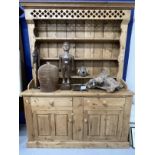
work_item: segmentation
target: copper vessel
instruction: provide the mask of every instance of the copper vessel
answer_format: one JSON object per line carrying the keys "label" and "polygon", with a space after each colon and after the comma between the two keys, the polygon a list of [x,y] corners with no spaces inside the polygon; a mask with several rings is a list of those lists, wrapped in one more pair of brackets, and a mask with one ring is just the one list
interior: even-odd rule
{"label": "copper vessel", "polygon": [[50,92],[54,91],[58,88],[58,84],[59,74],[58,67],[49,63],[48,61],[47,63],[39,67],[38,72],[38,77],[40,85],[40,90],[43,92]]}

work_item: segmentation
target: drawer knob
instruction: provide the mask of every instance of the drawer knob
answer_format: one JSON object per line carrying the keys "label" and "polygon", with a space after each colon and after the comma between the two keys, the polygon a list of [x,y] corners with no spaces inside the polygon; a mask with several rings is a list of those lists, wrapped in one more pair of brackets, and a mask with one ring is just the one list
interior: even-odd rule
{"label": "drawer knob", "polygon": [[89,121],[85,118],[84,121],[86,123]]}
{"label": "drawer knob", "polygon": [[52,106],[54,106],[54,101],[50,101],[49,104]]}
{"label": "drawer knob", "polygon": [[103,100],[104,105],[106,102],[106,100]]}
{"label": "drawer knob", "polygon": [[73,122],[71,118],[69,118],[69,122],[72,123]]}

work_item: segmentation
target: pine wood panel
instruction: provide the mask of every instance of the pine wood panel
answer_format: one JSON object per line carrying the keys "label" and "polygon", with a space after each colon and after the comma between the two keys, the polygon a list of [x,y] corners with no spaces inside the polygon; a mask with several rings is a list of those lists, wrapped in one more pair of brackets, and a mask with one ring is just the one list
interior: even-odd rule
{"label": "pine wood panel", "polygon": [[83,140],[83,101],[82,97],[74,97],[73,100],[73,119],[74,117],[73,122],[73,140]]}
{"label": "pine wood panel", "polygon": [[87,140],[100,140],[115,141],[119,141],[121,137],[122,127],[123,117],[122,112],[115,110],[111,111],[109,110],[105,112],[106,111],[96,110],[92,110],[94,109],[88,111],[84,111],[84,131],[84,138]]}
{"label": "pine wood panel", "polygon": [[67,132],[68,128],[68,124],[67,126],[68,122],[68,116],[67,115],[59,114],[55,116],[56,118],[55,117],[56,121],[56,136],[67,136],[68,134],[68,130]]}
{"label": "pine wood panel", "polygon": [[78,44],[76,44],[76,53],[75,51],[76,55],[75,53],[75,58],[83,58],[84,56],[84,44],[80,43]]}
{"label": "pine wood panel", "polygon": [[94,21],[90,20],[85,20],[85,38],[94,38]]}
{"label": "pine wood panel", "polygon": [[24,97],[24,107],[25,113],[26,125],[27,129],[28,139],[30,141],[34,140],[34,134],[33,123],[32,114],[31,107],[30,102],[31,104],[30,99],[29,97]]}
{"label": "pine wood panel", "polygon": [[56,34],[57,38],[67,38],[67,34],[66,31],[67,33],[66,21],[62,20],[58,21],[57,20],[57,25]]}
{"label": "pine wood panel", "polygon": [[94,24],[94,38],[103,38],[104,36],[104,28],[103,21],[95,21]]}
{"label": "pine wood panel", "polygon": [[123,74],[124,60],[125,50],[126,44],[127,32],[128,24],[129,20],[123,20],[121,24],[121,28],[120,43],[120,50],[118,58],[119,65],[117,77],[118,80],[122,78]]}
{"label": "pine wood panel", "polygon": [[49,48],[48,52],[49,58],[58,58],[57,44],[58,43],[51,43],[53,44],[48,44],[48,48]]}
{"label": "pine wood panel", "polygon": [[106,58],[111,58],[112,52],[112,44],[108,43],[106,44],[104,44],[104,48],[103,57]]}
{"label": "pine wood panel", "polygon": [[88,128],[89,134],[88,132],[89,136],[99,136],[100,134],[100,128],[99,130],[100,124],[100,115],[97,115],[93,114],[95,115],[90,115],[88,119],[89,126],[88,124],[88,126],[89,130]]}
{"label": "pine wood panel", "polygon": [[56,22],[55,20],[51,20],[47,22],[47,37],[56,38],[56,31],[57,27]]}
{"label": "pine wood panel", "polygon": [[101,61],[93,61],[93,71],[92,75],[97,75],[101,73],[103,68],[103,62]]}
{"label": "pine wood panel", "polygon": [[48,43],[43,43],[41,44],[40,45],[40,58],[48,57]]}
{"label": "pine wood panel", "polygon": [[72,111],[59,111],[52,111],[48,110],[44,111],[43,110],[41,111],[37,110],[39,111],[33,112],[33,118],[35,135],[35,139],[38,140],[59,140],[59,139],[63,140],[72,139],[72,114],[71,116]]}
{"label": "pine wood panel", "polygon": [[39,115],[37,116],[38,124],[38,128],[39,136],[45,136],[50,135],[50,126],[49,117],[46,113],[46,115]]}
{"label": "pine wood panel", "polygon": [[[116,93],[110,94],[100,90],[91,90],[87,92],[78,92],[57,90],[57,91],[49,93],[44,93],[34,89],[28,90],[23,93],[25,97],[24,100],[29,141],[27,146],[34,147],[95,147],[123,147],[128,146],[128,138],[129,120],[131,104],[131,98],[133,94],[125,88]],[[76,70],[82,66],[85,66],[89,72],[89,77],[81,78],[76,74],[72,75],[71,81],[74,83],[76,82],[83,83],[100,73],[105,68],[110,74],[118,79],[122,78],[127,27],[130,15],[130,10],[113,9],[105,10],[93,8],[85,9],[81,7],[85,4],[80,4],[80,9],[68,8],[52,8],[26,9],[25,13],[28,24],[30,40],[30,45],[31,53],[33,52],[36,45],[39,45],[40,58],[42,59],[41,64],[44,64],[48,59],[53,64],[58,66],[58,60],[59,56],[63,51],[62,46],[64,41],[70,41],[70,52],[75,58],[75,62]],[[34,84],[37,85],[37,79],[36,72],[33,68],[33,74]],[[67,15],[67,11],[72,14]],[[40,16],[39,9],[42,13]],[[99,8],[103,8],[102,4]],[[53,14],[51,18],[51,10]],[[61,81],[61,74],[60,76],[60,83]]]}
{"label": "pine wood panel", "polygon": [[74,20],[72,21],[68,21],[66,22],[67,32],[67,38],[75,38],[75,27],[76,29],[75,25],[75,21]]}
{"label": "pine wood panel", "polygon": [[108,136],[116,136],[118,123],[118,115],[108,115],[106,118],[106,131],[105,135]]}
{"label": "pine wood panel", "polygon": [[113,35],[114,34],[113,31],[113,24],[110,22],[104,22],[104,37],[107,38],[114,38]]}
{"label": "pine wood panel", "polygon": [[77,20],[76,23],[76,32],[75,37],[78,38],[85,38],[85,32],[84,34],[85,30],[85,21],[81,21]]}

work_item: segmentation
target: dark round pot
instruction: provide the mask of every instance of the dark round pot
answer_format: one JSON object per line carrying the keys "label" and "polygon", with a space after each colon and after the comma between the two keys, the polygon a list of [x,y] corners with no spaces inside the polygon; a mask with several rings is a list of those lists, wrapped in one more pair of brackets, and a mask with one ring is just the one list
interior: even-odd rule
{"label": "dark round pot", "polygon": [[40,85],[40,88],[42,92],[51,92],[57,90],[58,86],[59,73],[58,68],[57,66],[53,65],[48,62],[47,63],[39,67],[38,72],[38,77]]}

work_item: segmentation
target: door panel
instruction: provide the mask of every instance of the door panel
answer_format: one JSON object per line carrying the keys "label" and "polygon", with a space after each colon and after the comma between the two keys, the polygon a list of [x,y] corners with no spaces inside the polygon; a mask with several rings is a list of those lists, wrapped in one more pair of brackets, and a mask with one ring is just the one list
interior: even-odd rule
{"label": "door panel", "polygon": [[89,115],[89,125],[88,123],[89,127],[89,135],[92,136],[99,136],[100,132],[100,127],[99,129],[100,125],[100,115]]}
{"label": "door panel", "polygon": [[37,116],[38,122],[38,131],[40,136],[49,136],[50,134],[50,128],[49,115],[39,115]]}
{"label": "door panel", "polygon": [[64,114],[56,114],[55,116],[56,130],[55,129],[56,133],[56,136],[67,136],[68,134],[68,130],[67,132],[68,126],[68,115]]}
{"label": "door panel", "polygon": [[106,136],[116,136],[117,132],[118,118],[120,116],[116,115],[107,115],[106,118]]}
{"label": "door panel", "polygon": [[84,122],[84,139],[87,140],[102,140],[117,141],[120,139],[122,130],[123,112],[124,111],[105,111],[94,110],[90,111],[84,111],[84,117],[85,115]]}
{"label": "door panel", "polygon": [[37,111],[33,113],[34,128],[35,132],[35,138],[38,140],[71,140],[72,138],[72,115],[72,111],[50,111],[46,110],[48,111]]}

